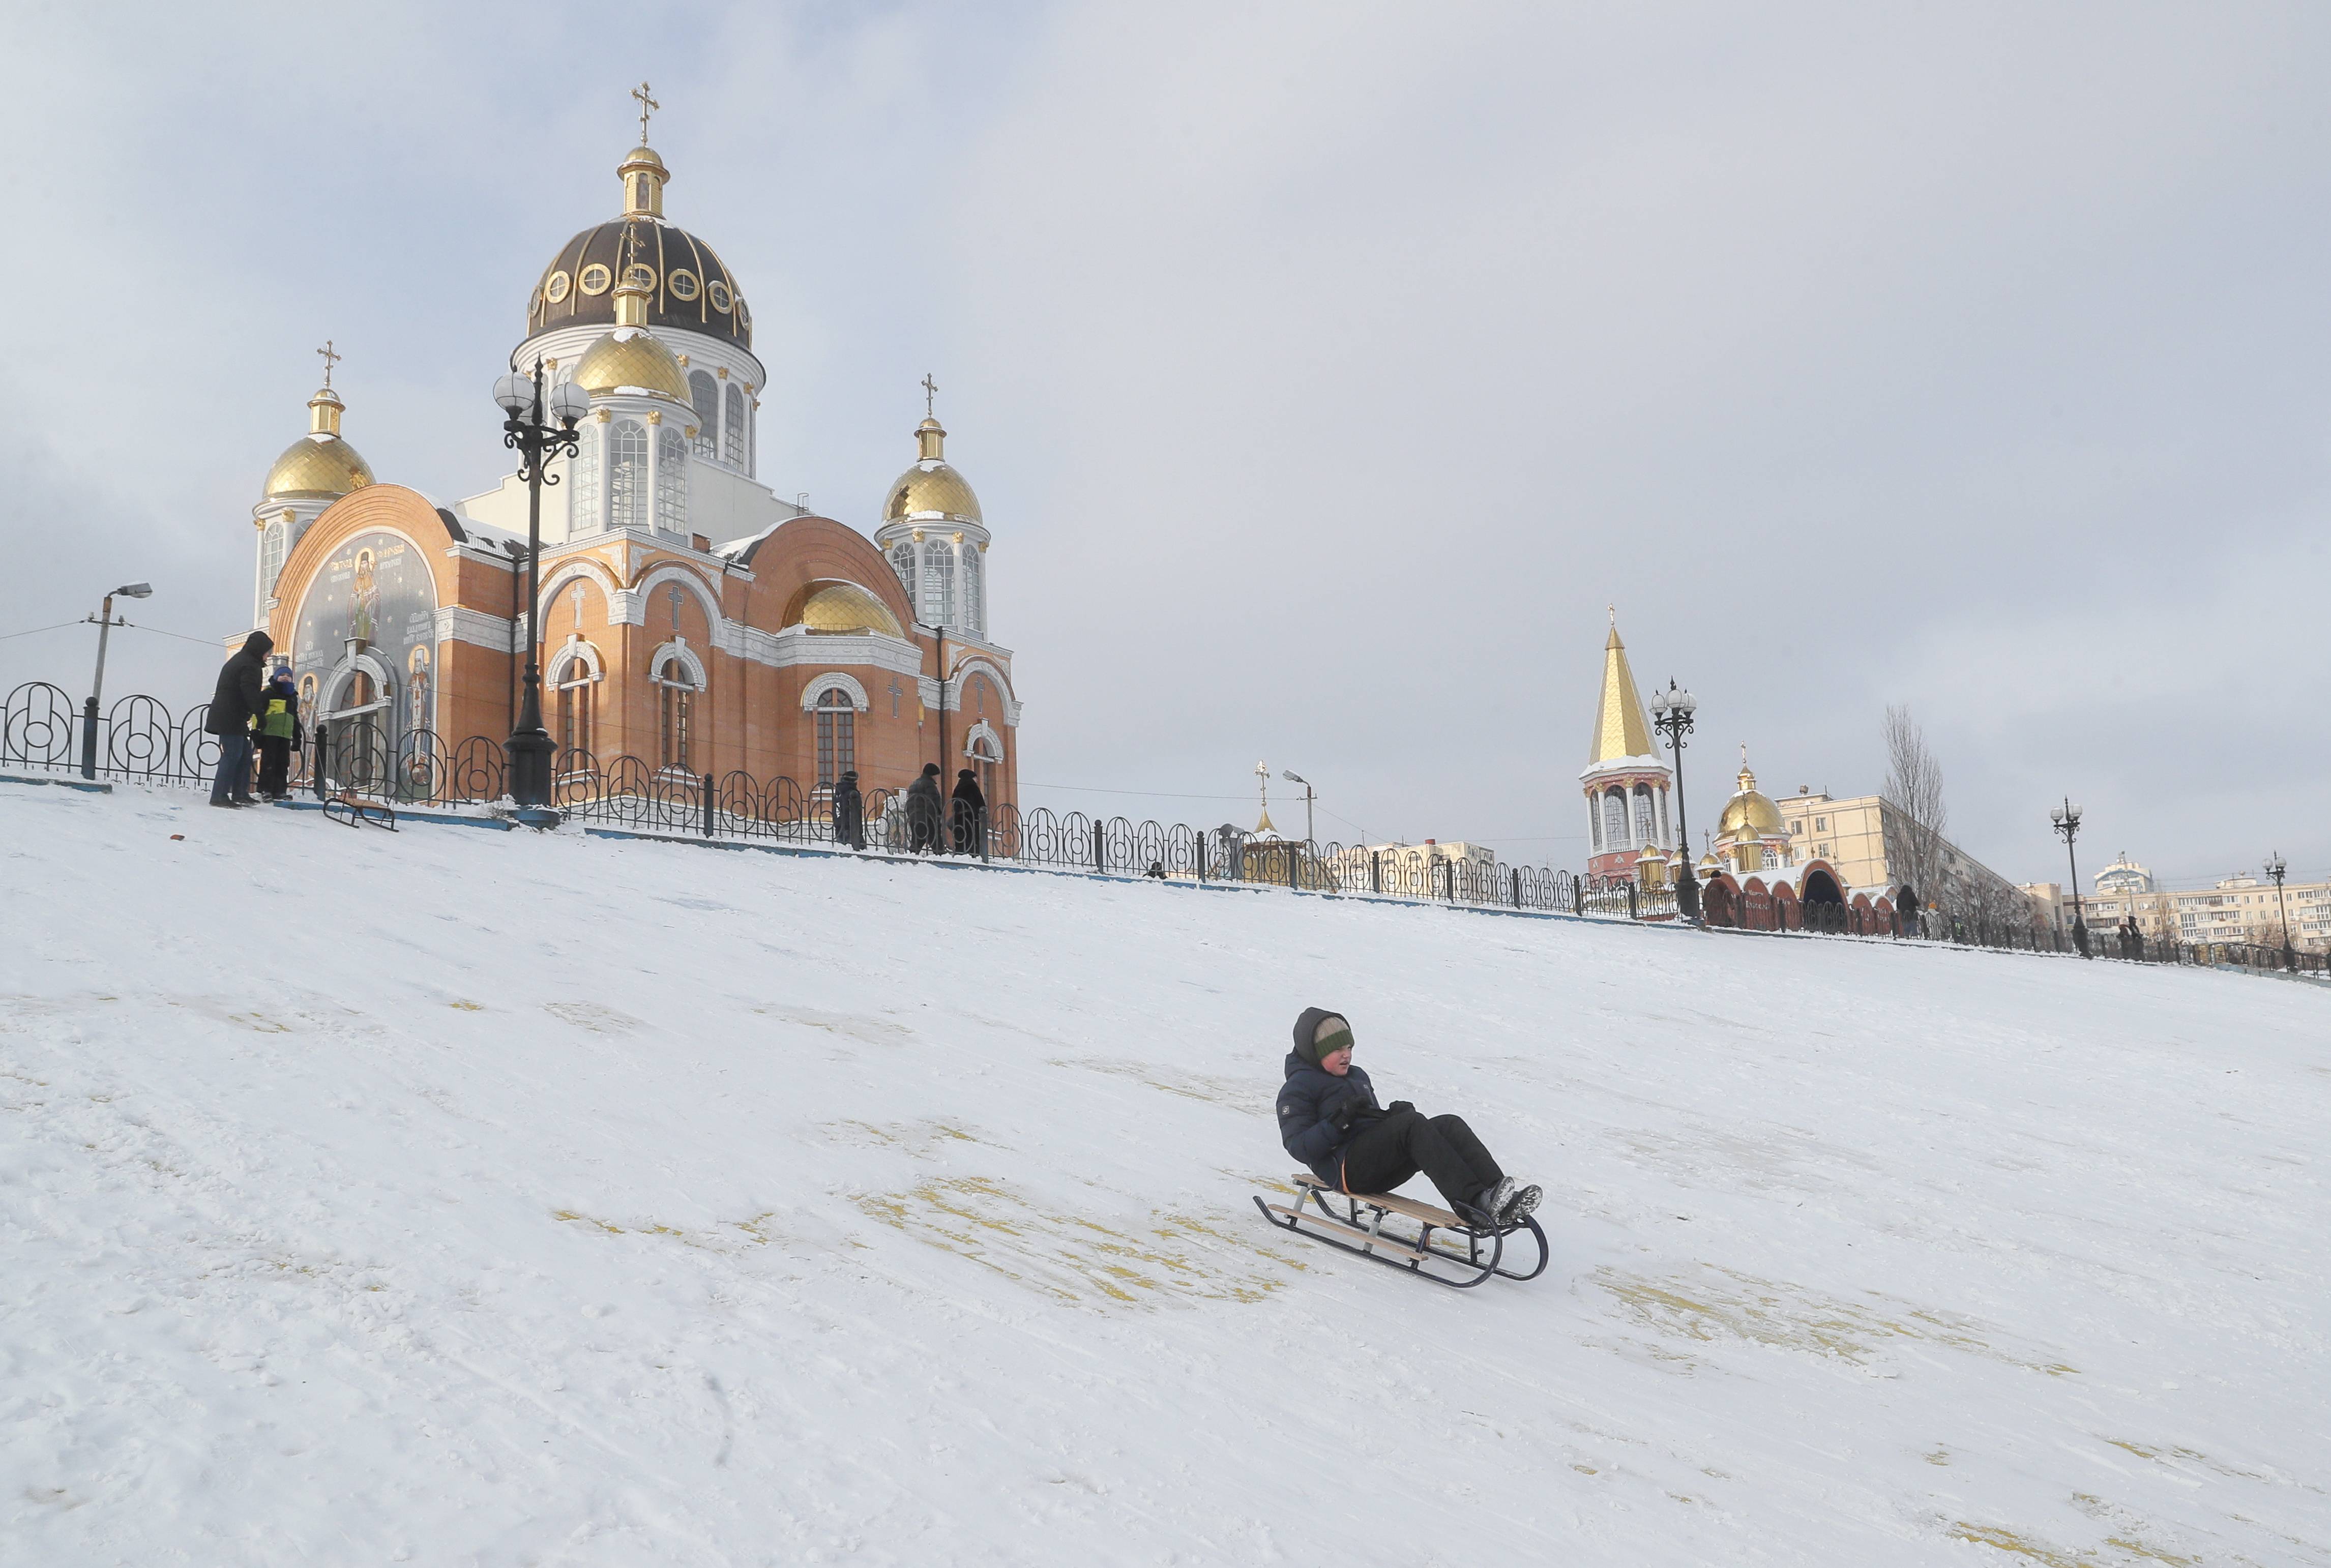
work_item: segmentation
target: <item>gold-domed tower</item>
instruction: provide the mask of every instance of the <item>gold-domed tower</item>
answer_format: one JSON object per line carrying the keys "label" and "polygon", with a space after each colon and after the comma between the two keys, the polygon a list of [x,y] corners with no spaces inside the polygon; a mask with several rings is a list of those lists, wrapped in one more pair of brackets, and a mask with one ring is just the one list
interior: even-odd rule
{"label": "gold-domed tower", "polygon": [[914,431],[918,458],[888,489],[874,541],[890,560],[922,624],[946,628],[951,636],[975,643],[988,641],[985,558],[990,541],[976,496],[964,476],[945,460],[944,444],[947,432],[935,416],[936,382],[926,375],[927,416]]}
{"label": "gold-domed tower", "polygon": [[1745,743],[1736,792],[1727,803],[1719,818],[1714,840],[1715,850],[1727,868],[1739,874],[1783,869],[1791,862],[1791,840],[1784,820],[1774,803],[1757,789],[1755,776],[1748,765]]}
{"label": "gold-domed tower", "polygon": [[310,431],[287,447],[271,466],[263,483],[262,500],[252,508],[257,546],[253,626],[266,626],[274,585],[288,555],[318,515],[340,498],[376,482],[366,461],[341,436],[345,404],[331,385],[332,372],[340,356],[329,341],[317,351],[326,361],[325,383],[309,400]]}
{"label": "gold-domed tower", "polygon": [[1613,605],[1605,646],[1601,683],[1587,762],[1579,777],[1590,814],[1589,876],[1601,879],[1633,876],[1638,857],[1648,846],[1673,847],[1670,795],[1673,774],[1660,755],[1616,623]]}

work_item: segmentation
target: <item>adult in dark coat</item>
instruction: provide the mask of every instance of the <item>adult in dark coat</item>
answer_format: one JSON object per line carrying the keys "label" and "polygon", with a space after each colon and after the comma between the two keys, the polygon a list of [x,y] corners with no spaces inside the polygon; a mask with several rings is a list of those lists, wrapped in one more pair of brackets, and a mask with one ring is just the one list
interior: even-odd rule
{"label": "adult in dark coat", "polygon": [[1422,1172],[1460,1218],[1515,1224],[1534,1211],[1541,1193],[1537,1186],[1517,1188],[1461,1117],[1452,1115],[1426,1117],[1406,1100],[1379,1107],[1367,1072],[1351,1064],[1353,1036],[1348,1022],[1337,1013],[1311,1007],[1298,1018],[1276,1107],[1283,1146],[1332,1189],[1353,1193],[1390,1192]]}
{"label": "adult in dark coat", "polygon": [[928,763],[907,792],[907,812],[910,832],[910,848],[917,853],[936,851],[941,848],[942,804],[938,780],[940,772],[937,763]]}
{"label": "adult in dark coat", "polygon": [[863,823],[863,800],[854,770],[845,770],[834,784],[832,794],[832,823],[834,841],[860,851],[865,848]]}
{"label": "adult in dark coat", "polygon": [[252,752],[252,722],[262,712],[264,662],[274,645],[267,632],[254,631],[247,637],[240,651],[230,657],[221,669],[205,723],[206,732],[219,737],[219,758],[209,804],[223,807],[252,804],[250,766]]}
{"label": "adult in dark coat", "polygon": [[257,792],[261,798],[279,802],[289,797],[288,777],[290,755],[302,746],[304,737],[296,685],[289,668],[280,668],[263,689],[255,740],[260,759]]}
{"label": "adult in dark coat", "polygon": [[951,796],[953,848],[956,854],[985,854],[986,818],[986,803],[972,769],[960,769]]}

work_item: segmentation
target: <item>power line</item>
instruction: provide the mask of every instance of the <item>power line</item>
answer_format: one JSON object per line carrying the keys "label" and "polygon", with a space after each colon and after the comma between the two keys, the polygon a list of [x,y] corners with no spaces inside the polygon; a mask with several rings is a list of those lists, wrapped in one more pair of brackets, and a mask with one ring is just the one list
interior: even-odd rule
{"label": "power line", "polygon": [[195,637],[125,621],[117,622],[117,625],[214,648],[221,647],[220,639]]}
{"label": "power line", "polygon": [[0,634],[0,640],[8,640],[87,623],[85,620],[75,620],[49,626],[9,633]]}

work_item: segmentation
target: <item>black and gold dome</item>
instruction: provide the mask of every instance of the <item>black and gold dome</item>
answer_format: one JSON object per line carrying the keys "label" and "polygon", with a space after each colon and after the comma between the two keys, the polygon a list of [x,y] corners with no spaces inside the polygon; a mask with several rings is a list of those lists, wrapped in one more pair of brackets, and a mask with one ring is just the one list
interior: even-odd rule
{"label": "black and gold dome", "polygon": [[732,275],[709,246],[661,217],[662,187],[670,178],[659,156],[645,146],[634,149],[618,168],[626,191],[625,214],[581,232],[562,247],[542,275],[529,300],[528,336],[567,326],[615,325],[614,290],[628,270],[648,287],[646,325],[652,329],[677,328],[729,339],[750,349],[750,313]]}

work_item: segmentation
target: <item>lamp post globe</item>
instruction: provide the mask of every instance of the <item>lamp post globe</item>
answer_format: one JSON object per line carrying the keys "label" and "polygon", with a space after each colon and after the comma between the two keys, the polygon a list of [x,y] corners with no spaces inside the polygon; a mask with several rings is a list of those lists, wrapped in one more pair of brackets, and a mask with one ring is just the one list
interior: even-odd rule
{"label": "lamp post globe", "polygon": [[2066,798],[2059,807],[2050,809],[2050,813],[2054,831],[2065,840],[2075,914],[2072,933],[2076,947],[2084,959],[2090,956],[2077,870],[2075,845],[2082,817],[2082,808]]}
{"label": "lamp post globe", "polygon": [[505,444],[520,454],[519,473],[528,486],[528,535],[526,559],[526,652],[520,711],[507,746],[510,795],[518,806],[534,814],[530,819],[546,825],[557,820],[549,813],[555,746],[542,721],[539,660],[539,530],[541,488],[558,482],[558,475],[545,473],[546,463],[560,456],[575,456],[580,443],[575,426],[587,410],[587,396],[570,383],[561,385],[547,401],[557,423],[546,422],[546,372],[538,358],[528,374],[513,368],[495,382],[493,399],[504,413]]}
{"label": "lamp post globe", "polygon": [[1700,917],[1699,890],[1689,850],[1689,832],[1680,753],[1689,746],[1685,737],[1693,730],[1697,699],[1671,679],[1668,689],[1655,692],[1651,701],[1653,727],[1662,735],[1675,759],[1679,872],[1675,886],[1679,918],[1697,923]]}

